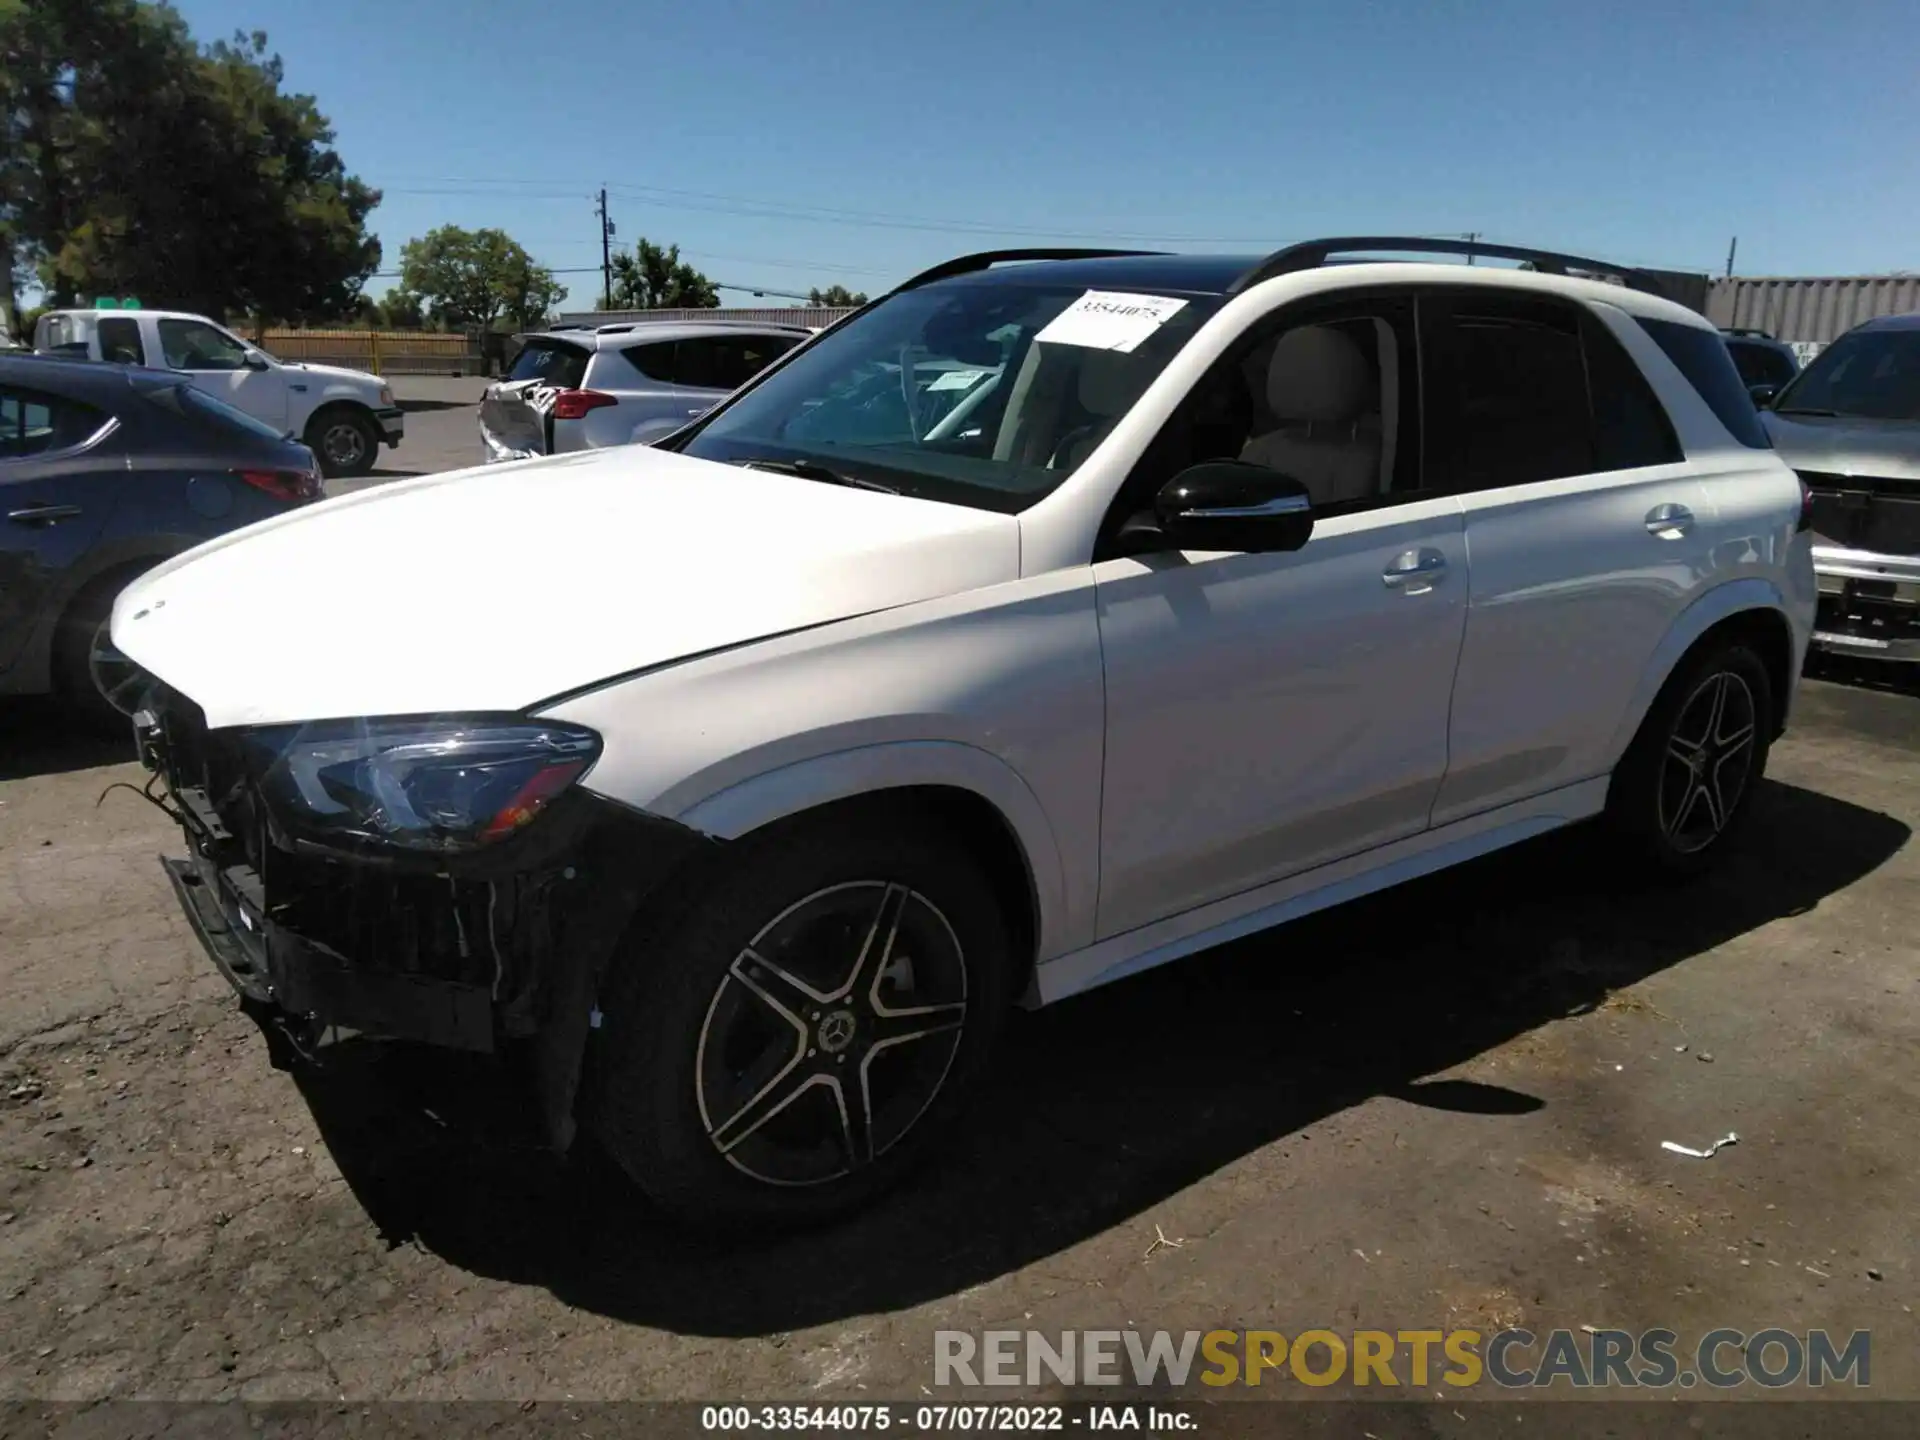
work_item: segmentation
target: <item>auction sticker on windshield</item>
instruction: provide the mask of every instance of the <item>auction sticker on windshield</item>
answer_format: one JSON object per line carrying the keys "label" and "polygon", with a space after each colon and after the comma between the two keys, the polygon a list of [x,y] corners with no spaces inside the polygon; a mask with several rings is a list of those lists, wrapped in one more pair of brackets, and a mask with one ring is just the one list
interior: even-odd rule
{"label": "auction sticker on windshield", "polygon": [[1089,290],[1036,334],[1035,341],[1131,353],[1189,302],[1183,299],[1137,294]]}

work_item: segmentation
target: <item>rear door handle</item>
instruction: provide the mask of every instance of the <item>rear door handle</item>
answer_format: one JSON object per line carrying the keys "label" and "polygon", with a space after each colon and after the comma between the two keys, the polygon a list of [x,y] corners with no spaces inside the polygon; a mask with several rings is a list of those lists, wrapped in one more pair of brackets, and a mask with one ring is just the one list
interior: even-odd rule
{"label": "rear door handle", "polygon": [[1448,567],[1445,556],[1437,549],[1423,547],[1404,551],[1398,555],[1382,574],[1383,583],[1389,588],[1400,589],[1410,594],[1427,593],[1441,579]]}
{"label": "rear door handle", "polygon": [[79,506],[58,504],[32,504],[7,512],[7,519],[14,523],[29,526],[42,526],[55,524],[65,520],[79,517],[83,512]]}
{"label": "rear door handle", "polygon": [[1645,529],[1657,538],[1672,540],[1682,538],[1690,532],[1694,521],[1693,512],[1684,505],[1667,503],[1655,506],[1646,516]]}

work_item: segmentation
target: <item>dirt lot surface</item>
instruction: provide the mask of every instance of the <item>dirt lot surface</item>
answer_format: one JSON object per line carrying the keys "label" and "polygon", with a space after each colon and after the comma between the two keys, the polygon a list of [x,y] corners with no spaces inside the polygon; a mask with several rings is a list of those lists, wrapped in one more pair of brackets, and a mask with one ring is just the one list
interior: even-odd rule
{"label": "dirt lot surface", "polygon": [[[520,1137],[514,1104],[484,1070],[393,1048],[343,1046],[324,1072],[281,1074],[176,914],[155,856],[177,848],[169,821],[113,782],[136,778],[117,751],[62,739],[58,719],[33,706],[0,711],[0,1398],[920,1398],[931,1384],[934,1329],[1549,1327],[1871,1329],[1874,1393],[1920,1399],[1915,1195],[1920,1195],[1920,846],[1920,698],[1847,684],[1809,683],[1742,850],[1707,882],[1662,892],[1615,889],[1579,837],[1555,838],[1018,1019],[996,1084],[948,1159],[873,1214],[823,1235],[721,1246],[669,1230],[591,1157],[564,1169]],[[1740,1140],[1708,1161],[1663,1152],[1663,1139],[1699,1146],[1732,1130]]]}

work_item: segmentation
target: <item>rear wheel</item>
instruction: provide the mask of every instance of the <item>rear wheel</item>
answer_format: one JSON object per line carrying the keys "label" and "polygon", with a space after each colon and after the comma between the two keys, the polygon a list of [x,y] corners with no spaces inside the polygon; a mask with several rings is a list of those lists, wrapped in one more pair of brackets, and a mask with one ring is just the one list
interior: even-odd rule
{"label": "rear wheel", "polygon": [[304,439],[319,461],[327,477],[347,477],[364,475],[372,469],[378,453],[380,435],[370,418],[361,412],[348,407],[332,407],[321,411],[310,421]]}
{"label": "rear wheel", "polygon": [[880,1193],[931,1152],[992,1051],[1009,1004],[1007,928],[992,887],[968,853],[939,835],[860,828],[803,826],[742,843],[723,874],[661,945],[631,946],[606,998],[592,1123],[600,1140],[640,1187],[669,1212],[695,1223],[799,1224],[832,1218]]}
{"label": "rear wheel", "polygon": [[1742,640],[1712,642],[1687,658],[1660,692],[1616,772],[1608,795],[1607,820],[1633,857],[1662,875],[1689,876],[1707,867],[1743,821],[1764,772],[1771,741],[1774,706],[1770,673],[1758,654]]}

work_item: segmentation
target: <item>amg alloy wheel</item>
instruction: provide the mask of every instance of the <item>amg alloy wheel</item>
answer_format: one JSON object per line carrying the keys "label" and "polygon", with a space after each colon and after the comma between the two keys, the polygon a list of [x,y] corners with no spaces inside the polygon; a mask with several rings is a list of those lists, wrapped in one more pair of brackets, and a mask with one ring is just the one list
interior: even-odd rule
{"label": "amg alloy wheel", "polygon": [[846,1212],[885,1189],[927,1153],[974,1083],[1003,1025],[1013,970],[1000,900],[976,860],[953,839],[883,813],[776,826],[715,857],[716,874],[686,884],[682,911],[617,955],[603,996],[589,1122],[602,1143],[642,1189],[669,1211],[700,1225],[808,1223]]}
{"label": "amg alloy wheel", "polygon": [[1605,819],[1630,856],[1654,872],[1680,878],[1697,873],[1718,853],[1749,807],[1764,771],[1774,728],[1773,687],[1768,669],[1747,640],[1731,639],[1707,643],[1683,660],[1654,701],[1611,780]]}

